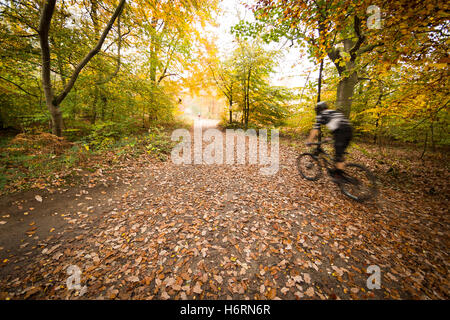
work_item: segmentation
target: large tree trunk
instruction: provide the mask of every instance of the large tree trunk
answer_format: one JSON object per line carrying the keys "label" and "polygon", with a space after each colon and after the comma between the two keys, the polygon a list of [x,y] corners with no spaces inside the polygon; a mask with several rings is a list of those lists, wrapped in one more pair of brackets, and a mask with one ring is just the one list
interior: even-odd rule
{"label": "large tree trunk", "polygon": [[[337,89],[336,102],[336,108],[342,112],[348,117],[350,116],[352,100],[355,87],[358,81],[358,76],[355,70],[355,63],[356,55],[352,53],[352,51],[356,43],[350,39],[345,39],[343,43],[344,43],[344,49],[334,49],[329,52],[328,55],[335,65],[341,78],[340,78]],[[352,57],[349,60],[344,63],[343,64],[341,50]],[[345,77],[344,74],[349,74]]]}
{"label": "large tree trunk", "polygon": [[120,0],[119,4],[104,29],[96,45],[83,59],[75,68],[69,80],[61,93],[57,96],[54,95],[50,77],[51,73],[51,65],[49,41],[49,31],[54,11],[55,11],[56,0],[48,0],[44,2],[41,14],[39,28],[39,34],[42,58],[42,83],[46,101],[46,104],[52,118],[52,133],[60,137],[62,133],[63,124],[62,119],[62,113],[59,107],[60,103],[64,100],[73,87],[77,79],[79,74],[87,64],[100,50],[104,42],[116,19],[120,14],[126,0]]}
{"label": "large tree trunk", "polygon": [[338,82],[336,101],[336,105],[337,109],[344,113],[345,116],[348,117],[350,116],[352,101],[354,90],[358,80],[356,72],[354,72],[348,77],[343,78]]}
{"label": "large tree trunk", "polygon": [[62,136],[63,124],[62,112],[61,112],[60,108],[51,103],[51,105],[47,104],[47,106],[51,115],[52,129],[52,133],[60,137]]}
{"label": "large tree trunk", "polygon": [[50,71],[50,49],[48,40],[50,24],[55,8],[56,0],[50,0],[45,5],[42,12],[39,31],[40,31],[40,41],[42,53],[42,81],[47,107],[51,116],[52,124],[52,133],[58,136],[62,136],[62,113],[58,105],[54,103],[54,95],[51,84]]}

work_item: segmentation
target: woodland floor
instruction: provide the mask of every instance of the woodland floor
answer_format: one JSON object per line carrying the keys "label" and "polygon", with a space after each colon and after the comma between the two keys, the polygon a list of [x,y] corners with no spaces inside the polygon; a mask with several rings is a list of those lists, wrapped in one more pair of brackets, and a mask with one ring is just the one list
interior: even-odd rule
{"label": "woodland floor", "polygon": [[[113,170],[85,172],[85,179],[76,187],[31,191],[0,197],[0,299],[311,299],[449,299],[449,173],[447,156],[418,159],[419,155],[399,148],[385,149],[385,156],[378,156],[374,146],[352,147],[350,159],[366,163],[379,177],[380,194],[375,200],[361,204],[345,198],[327,176],[315,183],[302,179],[295,169],[295,156],[306,148],[287,139],[280,144],[280,168],[277,174],[270,176],[260,175],[258,165],[175,165],[171,161],[161,162],[146,156],[125,161]],[[72,264],[81,269],[81,285],[88,289],[84,294],[66,287],[67,269]],[[377,264],[381,270],[381,289],[368,290],[366,267]],[[36,194],[42,197],[42,202],[35,199]]]}

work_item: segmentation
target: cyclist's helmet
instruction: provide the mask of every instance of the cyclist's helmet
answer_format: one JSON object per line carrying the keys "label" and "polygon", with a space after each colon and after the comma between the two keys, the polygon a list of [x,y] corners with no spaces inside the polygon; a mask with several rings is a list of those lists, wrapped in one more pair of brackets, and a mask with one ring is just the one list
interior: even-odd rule
{"label": "cyclist's helmet", "polygon": [[326,102],[324,101],[322,101],[316,104],[318,105],[316,105],[315,110],[316,114],[320,114],[323,111],[328,108],[328,106]]}

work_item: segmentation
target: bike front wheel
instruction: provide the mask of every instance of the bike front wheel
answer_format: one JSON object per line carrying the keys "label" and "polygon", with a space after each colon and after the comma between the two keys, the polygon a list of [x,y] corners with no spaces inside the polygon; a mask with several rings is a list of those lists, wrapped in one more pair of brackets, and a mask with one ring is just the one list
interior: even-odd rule
{"label": "bike front wheel", "polygon": [[317,157],[310,153],[303,153],[298,156],[296,160],[297,169],[302,176],[304,178],[311,181],[315,181],[319,179],[322,174],[322,170],[319,161]]}
{"label": "bike front wheel", "polygon": [[372,198],[377,194],[377,190],[376,181],[375,177],[369,169],[362,165],[353,163],[347,163],[343,175],[343,179],[339,182],[339,186],[342,193],[352,199],[360,202],[365,201]]}

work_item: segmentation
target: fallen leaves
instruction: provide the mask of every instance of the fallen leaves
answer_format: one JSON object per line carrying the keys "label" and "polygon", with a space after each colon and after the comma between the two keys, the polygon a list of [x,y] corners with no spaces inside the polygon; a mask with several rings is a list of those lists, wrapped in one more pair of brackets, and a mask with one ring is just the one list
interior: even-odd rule
{"label": "fallen leaves", "polygon": [[288,291],[289,293],[289,289],[285,287],[284,287],[280,290],[282,294],[283,293],[285,296]]}
{"label": "fallen leaves", "polygon": [[215,281],[219,284],[222,284],[223,282],[223,278],[219,275],[214,275],[214,277]]}
{"label": "fallen leaves", "polygon": [[276,288],[268,288],[268,289],[265,295],[267,299],[271,300],[275,298],[276,296],[277,291]]}
{"label": "fallen leaves", "polygon": [[[138,161],[129,170],[131,176],[121,177],[128,185],[114,194],[109,192],[97,203],[88,202],[104,194],[93,189],[80,191],[75,198],[64,201],[51,212],[59,211],[58,217],[70,219],[69,227],[56,226],[58,232],[37,220],[41,209],[37,207],[30,218],[18,213],[29,233],[35,236],[36,230],[50,230],[48,239],[26,238],[19,249],[31,254],[14,257],[2,256],[3,262],[13,266],[19,258],[26,264],[21,271],[13,270],[5,277],[0,278],[1,290],[16,298],[72,298],[76,295],[60,285],[67,277],[65,270],[68,264],[77,264],[88,289],[85,295],[88,299],[228,299],[302,299],[437,298],[446,298],[447,268],[441,262],[448,257],[448,246],[444,237],[448,234],[446,211],[438,211],[439,203],[416,201],[399,192],[388,191],[389,198],[380,198],[379,203],[361,205],[346,199],[324,179],[314,183],[300,179],[295,168],[295,150],[281,146],[281,169],[277,175],[269,177],[259,175],[255,166],[176,166],[169,162],[150,166]],[[365,271],[370,264],[380,265],[383,278],[382,289],[370,291],[364,288],[368,275]],[[98,218],[89,211],[94,211],[97,205],[108,207]],[[420,211],[420,215],[410,212],[410,208]],[[31,286],[36,287],[28,292],[23,289]],[[407,209],[402,201],[409,200]],[[76,209],[67,210],[70,204]]]}
{"label": "fallen leaves", "polygon": [[305,292],[305,294],[309,296],[309,297],[313,297],[315,293],[315,291],[313,287],[309,287]]}
{"label": "fallen leaves", "polygon": [[201,283],[200,282],[196,282],[196,284],[193,288],[193,290],[192,288],[193,293],[200,294],[204,291],[203,290],[201,287]]}
{"label": "fallen leaves", "polygon": [[161,295],[161,299],[166,300],[170,299],[170,297],[168,293],[164,291],[163,291]]}
{"label": "fallen leaves", "polygon": [[26,234],[31,235],[33,235],[37,229],[37,227],[35,226],[33,226],[27,230],[26,233]]}
{"label": "fallen leaves", "polygon": [[308,273],[304,273],[303,276],[305,283],[310,284],[311,282],[311,278],[309,274]]}
{"label": "fallen leaves", "polygon": [[38,287],[32,287],[30,288],[29,288],[25,290],[25,294],[23,298],[23,299],[27,299],[39,292],[42,290]]}
{"label": "fallen leaves", "polygon": [[139,278],[136,276],[131,276],[127,278],[127,281],[132,282],[139,282]]}

